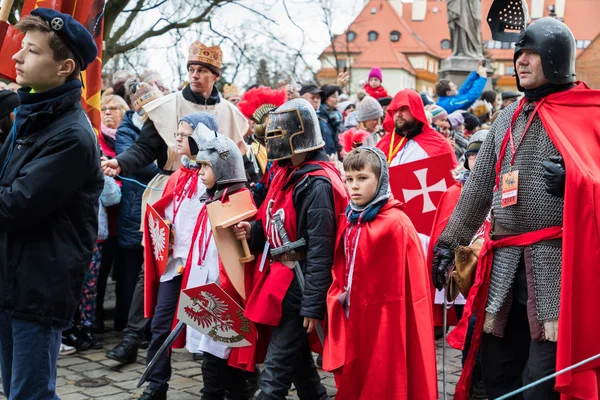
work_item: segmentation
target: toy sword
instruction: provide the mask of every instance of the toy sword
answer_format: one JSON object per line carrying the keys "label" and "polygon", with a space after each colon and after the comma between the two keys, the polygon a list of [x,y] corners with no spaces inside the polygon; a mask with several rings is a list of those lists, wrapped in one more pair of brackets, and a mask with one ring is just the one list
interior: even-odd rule
{"label": "toy sword", "polygon": [[179,321],[176,326],[166,339],[157,352],[153,358],[147,366],[138,382],[137,387],[138,388],[144,383],[150,374],[155,368],[158,361],[170,348],[185,326],[184,322]]}
{"label": "toy sword", "polygon": [[[290,241],[279,213],[275,213],[273,216],[273,224],[283,244],[281,247],[275,248],[270,251],[272,257],[285,253],[295,253],[295,249],[306,245],[306,240],[303,238],[294,242]],[[299,261],[295,261],[294,271],[300,287],[302,294],[304,294],[306,284],[304,275],[301,268]],[[315,327],[316,332],[322,345],[324,344],[324,333],[322,327],[318,322]]]}

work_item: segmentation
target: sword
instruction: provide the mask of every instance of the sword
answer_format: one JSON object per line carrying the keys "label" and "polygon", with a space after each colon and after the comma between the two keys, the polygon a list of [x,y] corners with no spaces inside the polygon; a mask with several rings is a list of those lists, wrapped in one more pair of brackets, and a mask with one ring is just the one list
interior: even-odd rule
{"label": "sword", "polygon": [[155,368],[158,361],[170,348],[173,343],[179,335],[185,326],[184,322],[179,321],[176,326],[166,339],[150,362],[147,366],[137,384],[138,389],[147,379],[150,374]]}
{"label": "sword", "polygon": [[[294,242],[290,241],[279,213],[275,213],[273,216],[273,224],[282,241],[283,245],[270,251],[271,255],[274,256],[287,252],[291,253],[295,253],[295,248],[303,246],[307,243],[304,238]],[[298,281],[302,294],[304,294],[306,284],[304,275],[299,262],[295,261],[294,269],[295,275]],[[318,322],[315,327],[316,332],[322,345],[324,345],[324,333],[322,327]]]}

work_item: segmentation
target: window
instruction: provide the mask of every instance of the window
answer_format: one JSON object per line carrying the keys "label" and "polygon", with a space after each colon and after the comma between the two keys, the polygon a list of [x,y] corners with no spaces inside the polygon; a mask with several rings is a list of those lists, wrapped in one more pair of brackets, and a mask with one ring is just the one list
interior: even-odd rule
{"label": "window", "polygon": [[371,41],[376,41],[378,38],[378,33],[374,31],[370,31],[368,34],[368,40]]}
{"label": "window", "polygon": [[441,41],[441,45],[442,49],[449,49],[451,48],[451,44],[450,40],[445,39]]}
{"label": "window", "polygon": [[513,76],[515,74],[515,70],[513,65],[505,65],[505,75]]}
{"label": "window", "polygon": [[338,69],[344,69],[347,65],[347,60],[345,59],[339,59],[338,62]]}
{"label": "window", "polygon": [[356,38],[356,33],[352,31],[348,31],[346,34],[346,38],[347,42],[353,42]]}
{"label": "window", "polygon": [[509,49],[510,47],[510,42],[502,42],[502,49]]}
{"label": "window", "polygon": [[390,33],[390,40],[393,42],[397,42],[400,40],[401,34],[399,31],[395,30]]}

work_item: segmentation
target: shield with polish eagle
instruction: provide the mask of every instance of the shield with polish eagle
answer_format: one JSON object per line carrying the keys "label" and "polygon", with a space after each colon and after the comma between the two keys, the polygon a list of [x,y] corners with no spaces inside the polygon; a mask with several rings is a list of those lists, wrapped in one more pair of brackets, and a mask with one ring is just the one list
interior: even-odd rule
{"label": "shield with polish eagle", "polygon": [[452,174],[453,164],[452,155],[446,154],[400,165],[390,168],[390,186],[395,198],[403,202],[405,206],[404,210],[419,233],[430,237],[434,219],[439,201],[446,190],[456,183]]}
{"label": "shield with polish eagle", "polygon": [[169,251],[171,231],[168,221],[164,220],[151,204],[147,204],[146,211],[146,221],[147,227],[146,232],[149,234],[156,275],[158,279],[164,274],[169,256]]}
{"label": "shield with polish eagle", "polygon": [[255,339],[257,334],[255,326],[249,319],[245,317],[243,308],[238,304],[220,287],[215,282],[206,285],[185,289],[181,291],[177,317],[182,322],[217,342],[223,343],[230,347],[243,347],[250,346]]}

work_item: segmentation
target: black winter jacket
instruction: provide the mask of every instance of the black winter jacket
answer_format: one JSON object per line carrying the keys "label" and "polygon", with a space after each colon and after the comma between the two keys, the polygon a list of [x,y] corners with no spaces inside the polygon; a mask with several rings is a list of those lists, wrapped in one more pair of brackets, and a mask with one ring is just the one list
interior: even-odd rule
{"label": "black winter jacket", "polygon": [[[300,316],[323,320],[326,312],[326,298],[327,292],[332,282],[332,270],[334,255],[336,228],[336,223],[332,185],[329,179],[319,176],[304,176],[308,171],[321,167],[310,164],[306,164],[293,174],[292,178],[288,184],[294,186],[293,201],[296,212],[297,222],[297,239],[304,237],[307,242],[306,249],[298,249],[306,252],[306,260],[301,263],[306,281],[305,293],[301,297]],[[252,228],[250,246],[255,251],[262,251],[266,240],[261,221],[251,221]],[[310,153],[306,161],[329,161],[324,148]],[[292,285],[291,288],[298,289],[298,285]],[[300,292],[291,297],[300,297]]]}
{"label": "black winter jacket", "polygon": [[[142,198],[145,188],[134,182],[123,180],[121,191],[122,196],[117,221],[117,243],[119,248],[126,248],[137,249],[142,248],[142,234],[140,231],[140,227],[142,203]],[[133,122],[133,117],[134,111],[127,111],[116,133],[116,151],[117,155],[124,153],[136,141],[140,134],[140,130]],[[146,185],[159,171],[158,167],[153,162],[130,176],[134,179]]]}
{"label": "black winter jacket", "polygon": [[21,102],[13,130],[17,136],[10,135],[0,151],[0,166],[5,167],[0,180],[0,310],[18,318],[61,327],[71,319],[79,302],[84,276],[89,267],[97,234],[99,196],[103,188],[103,177],[100,168],[100,155],[94,131],[81,105],[81,81],[74,80],[45,92],[28,94],[29,88],[20,89],[19,94]]}

